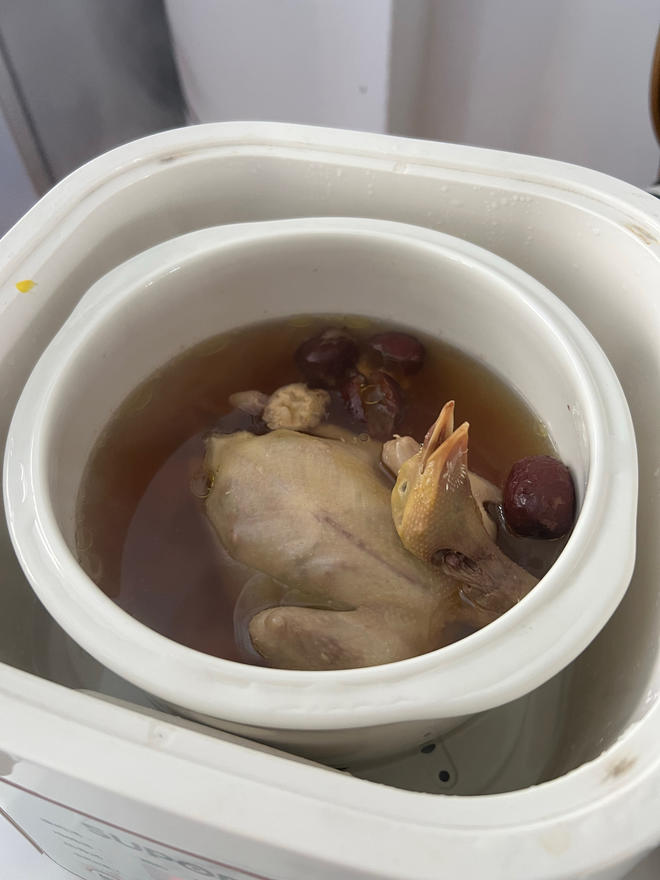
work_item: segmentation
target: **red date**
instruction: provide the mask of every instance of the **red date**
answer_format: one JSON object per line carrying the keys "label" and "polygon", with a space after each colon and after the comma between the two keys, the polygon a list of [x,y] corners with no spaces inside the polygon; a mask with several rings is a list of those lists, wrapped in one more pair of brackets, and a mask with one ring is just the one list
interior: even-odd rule
{"label": "red date", "polygon": [[563,463],[549,456],[542,455],[524,458],[514,463],[505,484],[503,494],[503,511],[508,526],[516,534],[529,537],[558,538],[566,534],[573,525],[575,513],[575,491],[570,473]]}
{"label": "red date", "polygon": [[307,340],[300,345],[294,356],[295,362],[307,381],[315,387],[334,388],[338,385],[355,364],[359,355],[357,343],[346,333],[337,329],[329,329],[318,335]]}
{"label": "red date", "polygon": [[340,388],[340,393],[346,407],[351,417],[359,422],[366,422],[366,417],[362,394],[368,383],[366,377],[360,373],[354,373],[345,380]]}
{"label": "red date", "polygon": [[403,391],[395,379],[380,370],[369,376],[369,380],[361,395],[365,410],[368,433],[372,438],[383,442],[391,438],[401,417],[404,400]]}
{"label": "red date", "polygon": [[418,372],[422,368],[425,357],[425,348],[414,336],[401,332],[388,332],[373,336],[368,340],[367,345],[369,349],[376,357],[377,363],[385,370],[404,375],[411,375]]}
{"label": "red date", "polygon": [[367,431],[372,438],[383,442],[391,438],[401,418],[404,402],[404,394],[397,381],[383,371],[377,371],[366,377],[360,373],[355,373],[347,378],[340,387],[340,392],[346,408],[353,419],[362,423],[366,423]]}

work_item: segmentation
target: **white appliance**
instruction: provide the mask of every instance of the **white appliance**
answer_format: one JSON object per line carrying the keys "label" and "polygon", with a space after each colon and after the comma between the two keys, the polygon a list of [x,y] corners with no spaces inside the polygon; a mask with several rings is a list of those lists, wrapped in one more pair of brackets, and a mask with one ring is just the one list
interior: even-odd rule
{"label": "white appliance", "polygon": [[3,529],[0,610],[0,807],[36,846],[76,876],[104,880],[169,880],[176,878],[397,878],[401,880],[460,876],[490,880],[616,880],[660,843],[660,709],[658,705],[660,610],[660,469],[658,389],[660,385],[660,205],[650,195],[598,173],[551,161],[457,146],[287,125],[254,123],[206,125],[155,135],[105,154],[72,174],[45,196],[0,243],[0,325],[2,372],[0,415],[4,437],[16,398],[35,360],[85,290],[111,267],[155,243],[190,230],[228,222],[324,214],[380,217],[424,225],[469,239],[519,265],[564,300],[590,328],[612,361],[626,392],[637,432],[640,472],[638,559],[632,586],[608,626],[568,670],[522,700],[486,713],[424,750],[394,762],[375,764],[360,778],[282,754],[157,711],[142,694],[99,666],[60,631],[39,605],[17,566]]}

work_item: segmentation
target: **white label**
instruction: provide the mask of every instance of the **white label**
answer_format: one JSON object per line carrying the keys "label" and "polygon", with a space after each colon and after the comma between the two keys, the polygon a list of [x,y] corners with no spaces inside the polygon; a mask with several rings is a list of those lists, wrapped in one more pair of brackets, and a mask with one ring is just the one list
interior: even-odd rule
{"label": "white label", "polygon": [[23,790],[14,789],[17,795],[6,808],[8,814],[20,829],[56,863],[84,880],[206,880],[270,880],[263,875],[242,870],[162,843],[86,815]]}

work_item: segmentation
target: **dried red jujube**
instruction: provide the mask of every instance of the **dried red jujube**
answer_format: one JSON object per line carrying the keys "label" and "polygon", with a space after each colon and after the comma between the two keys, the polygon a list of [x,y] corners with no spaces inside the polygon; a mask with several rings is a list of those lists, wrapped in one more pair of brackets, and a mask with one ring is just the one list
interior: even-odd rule
{"label": "dried red jujube", "polygon": [[296,364],[307,381],[313,386],[325,388],[335,388],[355,365],[359,354],[357,345],[354,339],[342,330],[336,329],[330,329],[303,342],[296,351],[294,357]]}
{"label": "dried red jujube", "polygon": [[368,350],[374,355],[379,365],[385,370],[404,375],[411,375],[417,372],[422,368],[425,357],[425,348],[414,336],[401,332],[387,332],[372,336],[367,343]]}
{"label": "dried red jujube", "polygon": [[339,390],[347,410],[352,418],[359,422],[366,422],[366,417],[364,405],[362,399],[362,391],[368,384],[365,376],[356,372],[349,376],[342,384]]}
{"label": "dried red jujube", "polygon": [[383,442],[391,438],[401,417],[404,400],[403,391],[395,379],[381,371],[377,371],[369,376],[368,383],[363,390],[361,395],[365,413],[368,433],[372,438]]}
{"label": "dried red jujube", "polygon": [[566,534],[572,527],[575,515],[575,493],[572,479],[567,467],[561,461],[546,455],[528,457],[515,462],[511,469],[503,490],[503,511],[507,524],[512,531],[520,535],[531,537],[558,538]]}

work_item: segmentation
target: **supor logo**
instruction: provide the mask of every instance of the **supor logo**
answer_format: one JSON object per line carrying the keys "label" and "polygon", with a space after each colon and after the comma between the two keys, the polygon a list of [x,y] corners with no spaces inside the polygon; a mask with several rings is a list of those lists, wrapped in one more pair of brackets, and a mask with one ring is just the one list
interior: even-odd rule
{"label": "supor logo", "polygon": [[[218,870],[216,866],[206,861],[202,863],[194,857],[171,850],[167,852],[145,842],[139,842],[134,838],[114,830],[105,829],[86,821],[80,824],[88,831],[107,841],[133,851],[144,867],[155,880],[199,880],[199,878],[213,878],[213,880],[235,880],[239,877],[255,877],[239,872],[232,877]],[[107,880],[116,880],[116,875],[109,875]],[[100,880],[106,879],[97,872]],[[157,873],[150,869],[159,869]]]}
{"label": "supor logo", "polygon": [[[209,880],[269,880],[268,876],[248,868],[239,868],[218,858],[215,850],[218,840],[217,835],[212,833],[208,843],[214,857],[206,857],[182,848],[178,848],[139,834],[130,829],[108,823],[94,816],[0,778],[0,789],[5,783],[27,795],[13,802],[10,820],[39,850],[74,876],[91,880]],[[37,801],[41,805],[35,809]]]}

